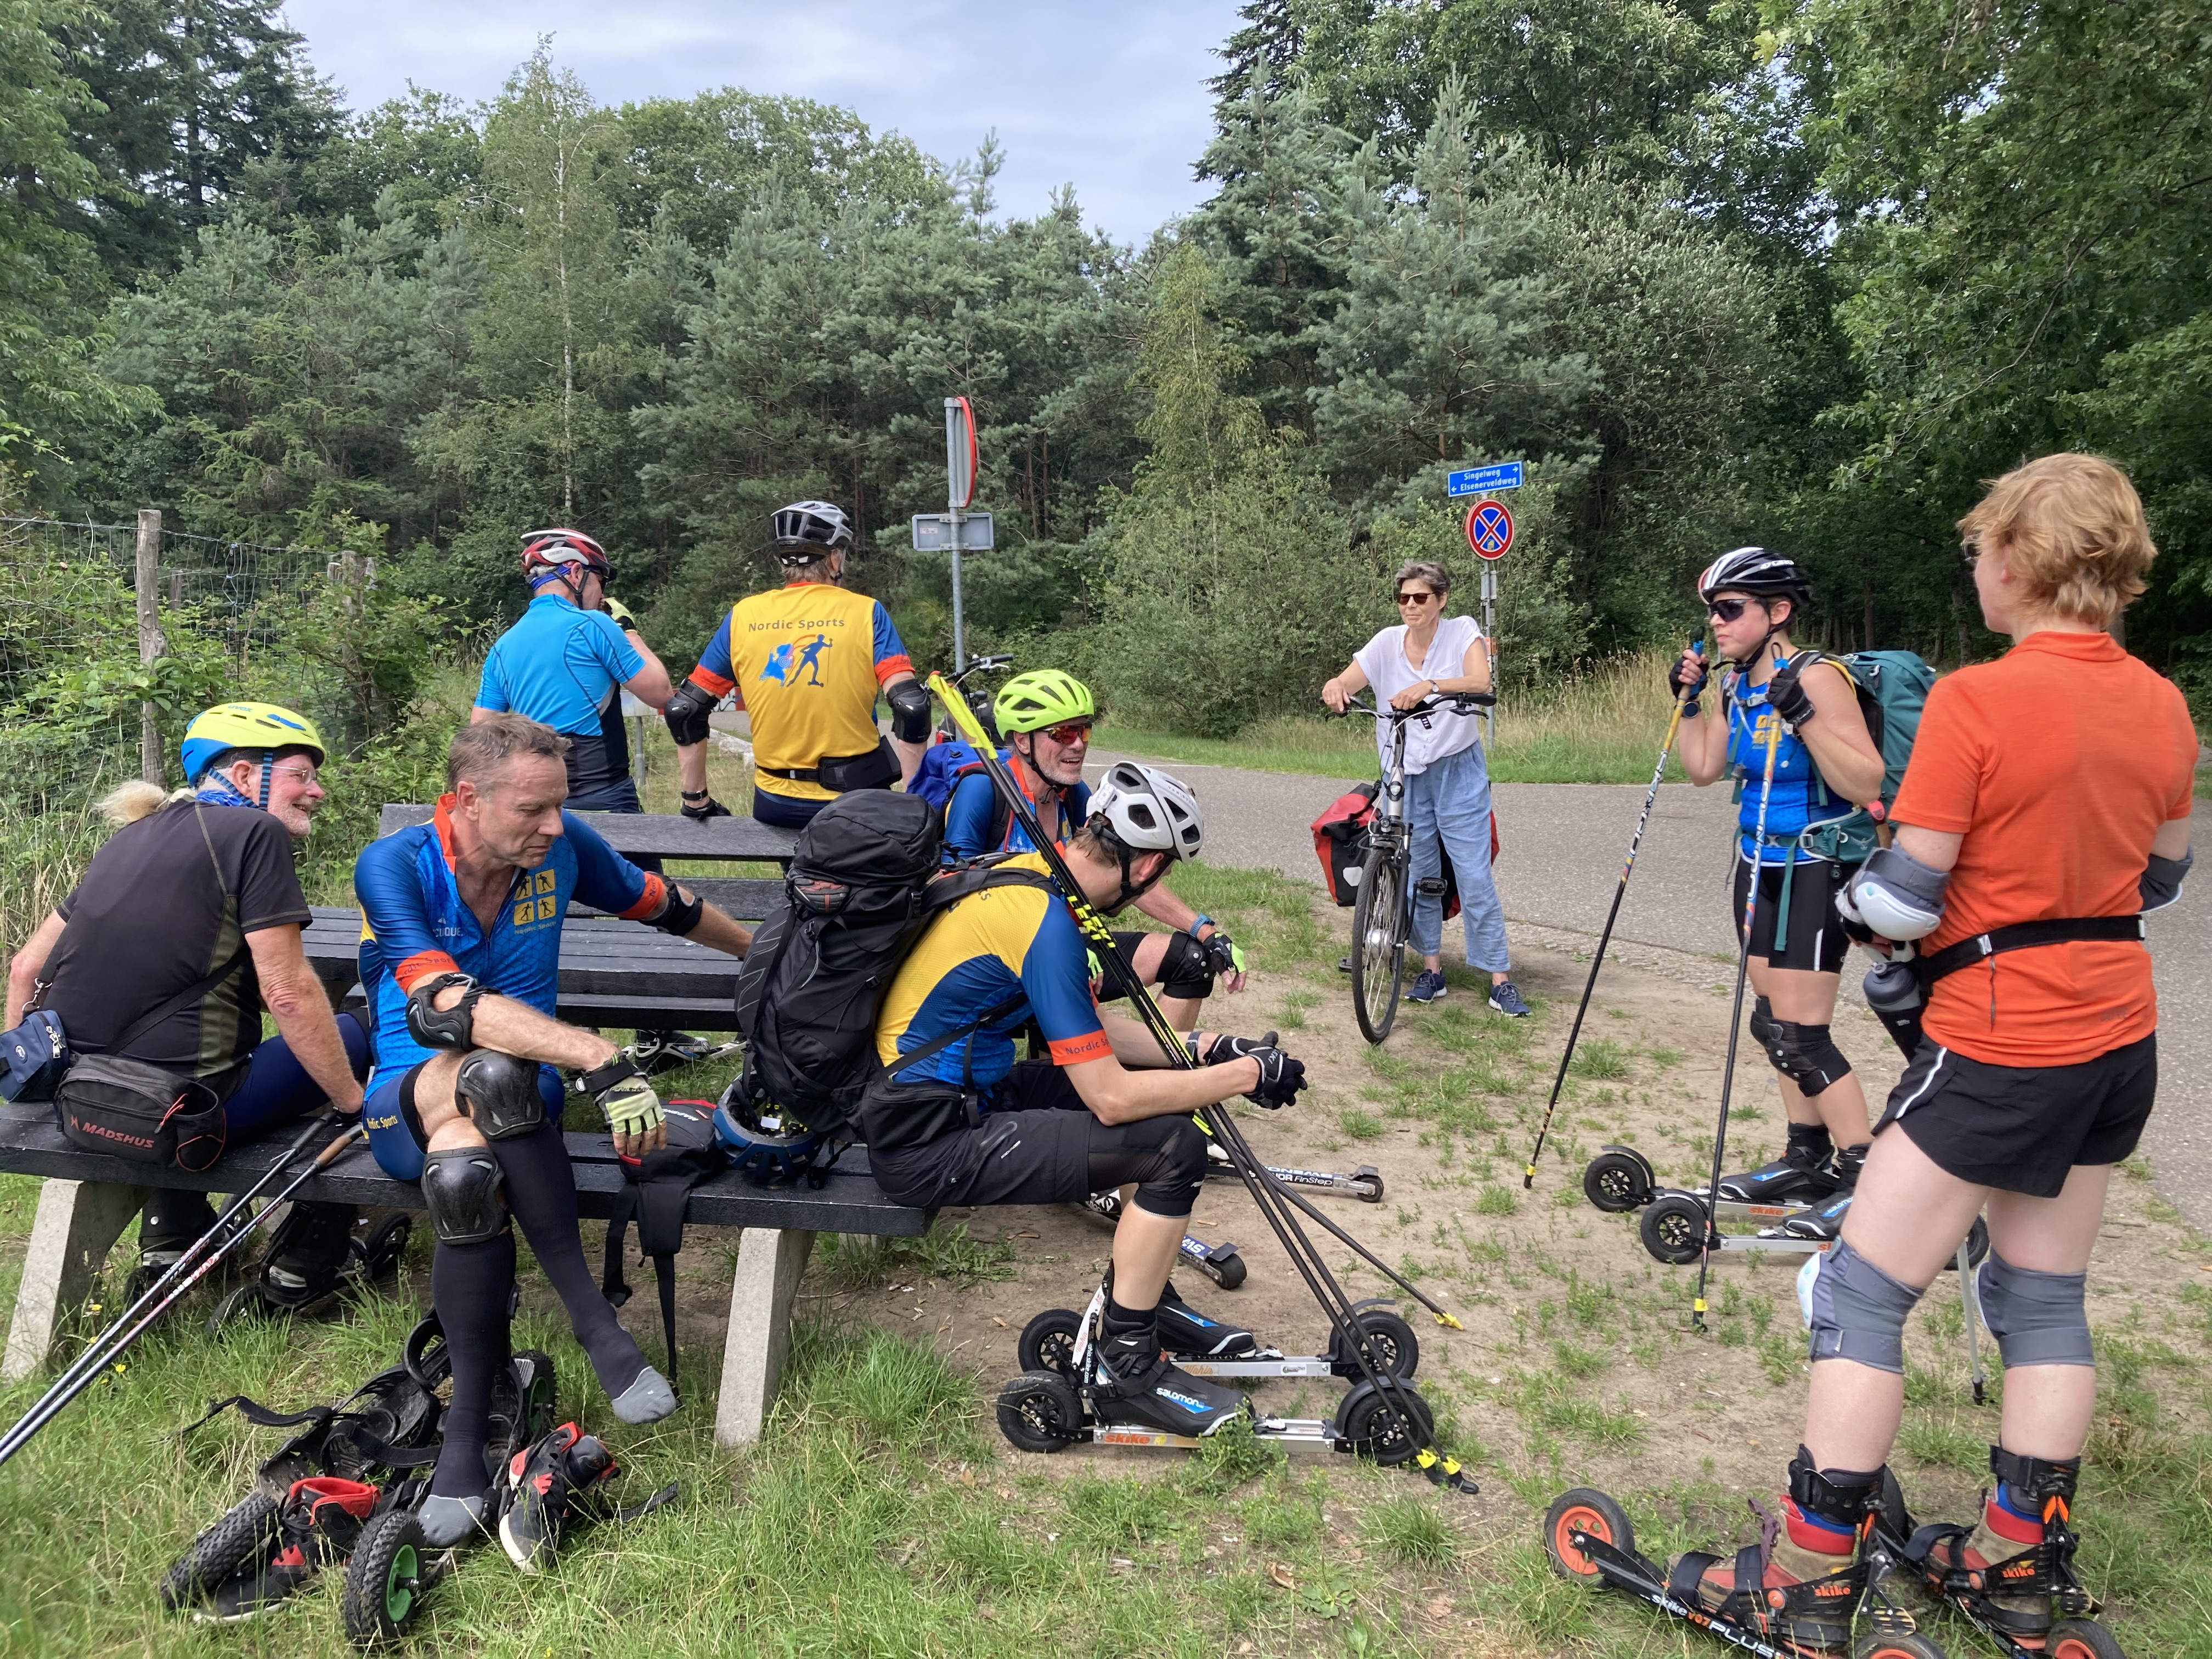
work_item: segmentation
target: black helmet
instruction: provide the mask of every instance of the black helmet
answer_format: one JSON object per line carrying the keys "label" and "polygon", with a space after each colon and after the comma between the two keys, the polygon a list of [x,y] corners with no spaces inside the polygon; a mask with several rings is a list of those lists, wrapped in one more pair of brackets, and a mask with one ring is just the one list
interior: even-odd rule
{"label": "black helmet", "polygon": [[1811,602],[1811,585],[1800,568],[1788,557],[1756,546],[1743,546],[1723,554],[1701,573],[1696,585],[1699,598],[1709,605],[1716,593],[1733,590],[1756,596],[1787,597],[1802,611]]}
{"label": "black helmet", "polygon": [[840,507],[822,501],[805,501],[789,505],[773,514],[774,546],[780,560],[786,564],[809,564],[825,556],[828,552],[850,545],[853,538],[848,520]]}

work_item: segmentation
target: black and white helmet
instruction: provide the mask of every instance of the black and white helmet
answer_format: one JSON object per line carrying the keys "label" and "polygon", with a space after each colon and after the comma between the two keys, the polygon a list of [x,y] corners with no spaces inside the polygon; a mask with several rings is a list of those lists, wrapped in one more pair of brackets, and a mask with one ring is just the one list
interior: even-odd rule
{"label": "black and white helmet", "polygon": [[1756,546],[1744,546],[1723,554],[1700,574],[1696,586],[1700,599],[1710,605],[1715,594],[1730,590],[1756,596],[1790,597],[1801,610],[1811,602],[1811,585],[1800,568],[1788,557]]}
{"label": "black and white helmet", "polygon": [[780,560],[786,564],[808,564],[822,558],[830,551],[850,546],[853,536],[848,520],[839,506],[822,501],[805,501],[789,505],[773,514],[774,547]]}
{"label": "black and white helmet", "polygon": [[1187,786],[1164,770],[1124,761],[1110,767],[1090,799],[1090,817],[1094,820],[1103,817],[1121,844],[1131,850],[1170,852],[1181,861],[1196,859],[1202,845],[1203,826],[1200,805]]}

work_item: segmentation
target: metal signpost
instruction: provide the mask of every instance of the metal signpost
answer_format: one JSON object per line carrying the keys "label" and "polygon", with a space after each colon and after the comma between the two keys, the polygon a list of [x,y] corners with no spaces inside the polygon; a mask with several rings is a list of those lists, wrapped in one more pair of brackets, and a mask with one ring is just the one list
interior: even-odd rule
{"label": "metal signpost", "polygon": [[944,401],[947,453],[948,493],[948,520],[955,666],[966,665],[960,555],[965,544],[962,532],[963,512],[971,503],[976,483],[977,450],[972,410],[965,396],[946,398]]}
{"label": "metal signpost", "polygon": [[[1483,495],[1468,513],[1464,528],[1469,547],[1481,561],[1482,623],[1493,692],[1498,690],[1495,608],[1498,589],[1497,562],[1511,546],[1515,530],[1511,514],[1501,501],[1488,498],[1491,493],[1522,487],[1524,462],[1515,460],[1452,471],[1448,474],[1448,496]],[[1494,705],[1484,713],[1486,746],[1495,745],[1496,708]]]}

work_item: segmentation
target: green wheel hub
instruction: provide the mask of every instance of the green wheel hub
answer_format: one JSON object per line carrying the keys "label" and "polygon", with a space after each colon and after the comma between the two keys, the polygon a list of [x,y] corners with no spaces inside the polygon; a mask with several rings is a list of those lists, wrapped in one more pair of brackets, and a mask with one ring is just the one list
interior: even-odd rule
{"label": "green wheel hub", "polygon": [[403,1545],[395,1553],[386,1577],[384,1597],[386,1616],[394,1626],[404,1626],[408,1620],[419,1587],[420,1578],[417,1554],[414,1545]]}

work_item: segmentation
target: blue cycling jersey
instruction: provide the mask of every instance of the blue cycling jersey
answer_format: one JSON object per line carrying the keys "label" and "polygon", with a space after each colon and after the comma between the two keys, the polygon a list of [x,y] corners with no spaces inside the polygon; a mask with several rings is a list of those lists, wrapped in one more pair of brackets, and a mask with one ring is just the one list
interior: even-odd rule
{"label": "blue cycling jersey", "polygon": [[[989,775],[979,770],[957,780],[945,805],[943,846],[949,858],[963,860],[1006,851],[1034,852],[1037,850],[1012,813],[1003,807]],[[1088,817],[1091,789],[1080,781],[1067,789],[1060,802],[1060,833],[1063,839]],[[1024,772],[1014,765],[1011,749],[1000,753],[1018,787],[1024,785]],[[994,838],[1000,815],[1004,811],[1006,828]],[[1035,808],[1035,796],[1025,796]]]}
{"label": "blue cycling jersey", "polygon": [[518,871],[495,921],[487,929],[461,898],[454,869],[450,794],[440,799],[433,822],[408,828],[370,843],[356,861],[355,886],[364,914],[359,970],[374,1019],[377,1067],[367,1087],[370,1092],[431,1054],[406,1030],[406,995],[420,981],[444,971],[468,974],[486,989],[514,999],[550,1017],[556,1014],[561,933],[566,910],[572,901],[633,920],[657,913],[666,892],[662,878],[631,866],[584,821],[564,811],[563,832],[536,869]]}
{"label": "blue cycling jersey", "polygon": [[1777,726],[1765,685],[1753,686],[1733,676],[1725,696],[1729,732],[1727,758],[1741,784],[1739,808],[1739,858],[1752,860],[1763,793],[1766,798],[1765,821],[1766,844],[1758,853],[1757,862],[1779,865],[1815,856],[1796,847],[1797,837],[1808,825],[1832,819],[1852,810],[1851,805],[1827,788],[1805,743],[1792,732],[1783,728],[1778,738],[1771,791],[1763,787],[1769,735]]}

